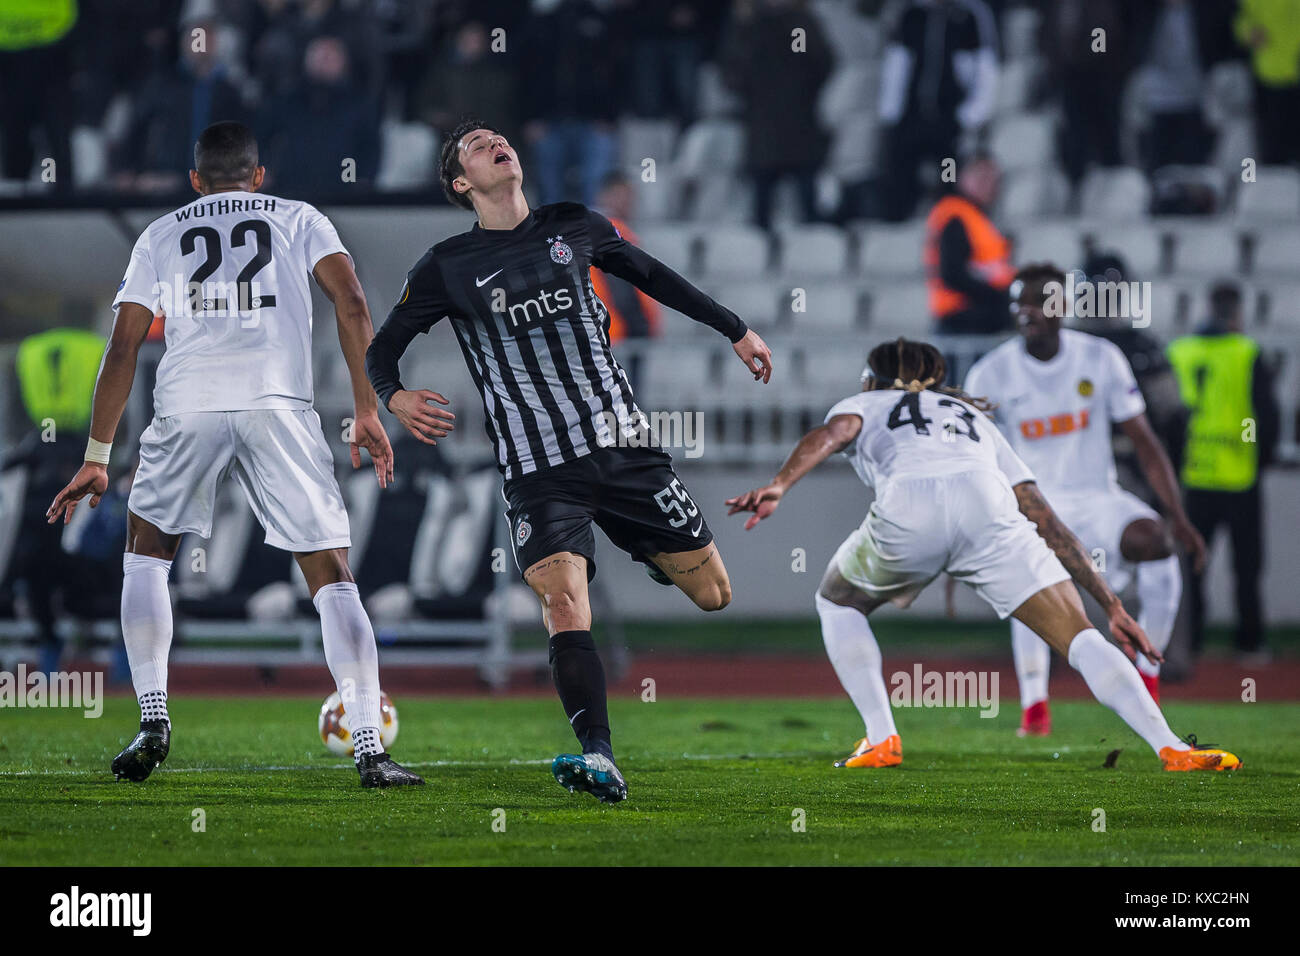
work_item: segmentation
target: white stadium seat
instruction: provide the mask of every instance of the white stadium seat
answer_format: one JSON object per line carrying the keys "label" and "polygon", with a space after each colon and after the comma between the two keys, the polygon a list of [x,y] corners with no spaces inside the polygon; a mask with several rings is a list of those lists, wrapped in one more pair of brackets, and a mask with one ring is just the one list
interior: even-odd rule
{"label": "white stadium seat", "polygon": [[918,281],[874,286],[868,290],[869,310],[869,328],[873,334],[894,335],[901,334],[923,337],[931,325],[926,286]]}
{"label": "white stadium seat", "polygon": [[761,330],[769,329],[790,314],[790,289],[782,283],[770,281],[751,280],[742,282],[710,283],[705,290],[714,298],[737,314],[749,325]]}
{"label": "white stadium seat", "polygon": [[1146,177],[1140,170],[1129,167],[1094,167],[1085,175],[1080,191],[1079,211],[1084,217],[1114,221],[1130,221],[1147,217],[1151,201],[1151,189]]}
{"label": "white stadium seat", "polygon": [[1295,278],[1300,270],[1300,226],[1289,226],[1257,231],[1254,245],[1252,274],[1259,276],[1283,276],[1287,278]]}
{"label": "white stadium seat", "polygon": [[692,124],[680,138],[676,162],[682,175],[690,179],[713,178],[736,170],[742,167],[746,136],[739,121],[727,119],[705,119]]}
{"label": "white stadium seat", "polygon": [[695,246],[698,230],[693,226],[677,224],[662,224],[635,228],[642,249],[681,274],[692,274],[695,270]]}
{"label": "white stadium seat", "polygon": [[767,273],[769,254],[769,242],[767,234],[755,227],[746,225],[722,225],[702,233],[703,271],[710,275],[741,276],[761,276]]}
{"label": "white stadium seat", "polygon": [[858,285],[842,282],[827,282],[822,280],[809,284],[805,289],[804,310],[800,312],[791,311],[790,316],[796,334],[807,331],[826,332],[832,331],[851,332],[858,328],[862,309],[863,291]]}
{"label": "white stadium seat", "polygon": [[433,129],[424,123],[417,122],[405,123],[386,121],[381,126],[381,165],[376,177],[376,187],[387,192],[421,188],[433,180],[433,172],[437,167],[438,139]]}
{"label": "white stadium seat", "polygon": [[1253,221],[1272,220],[1294,221],[1300,214],[1300,171],[1287,167],[1278,166],[1264,167],[1257,167],[1255,182],[1237,182],[1236,187],[1236,210],[1239,218]]}
{"label": "white stadium seat", "polygon": [[1004,221],[1020,221],[1048,216],[1059,216],[1065,212],[1070,198],[1070,184],[1064,173],[1054,165],[1019,171],[1014,176],[1003,178],[998,205],[998,219]]}
{"label": "white stadium seat", "polygon": [[1071,223],[1055,222],[1027,223],[1018,229],[1015,238],[1014,261],[1019,264],[1048,261],[1065,270],[1082,267],[1083,261],[1082,247],[1077,226]]}
{"label": "white stadium seat", "polygon": [[847,271],[849,263],[849,247],[847,233],[838,227],[822,224],[791,226],[778,232],[782,272],[793,278],[839,276]]}
{"label": "white stadium seat", "polygon": [[1109,223],[1092,225],[1087,231],[1092,238],[1094,248],[1099,252],[1115,252],[1123,259],[1132,279],[1149,280],[1163,273],[1162,239],[1158,228],[1146,223]]}
{"label": "white stadium seat", "polygon": [[895,225],[870,224],[860,234],[860,269],[867,274],[895,277],[921,274],[924,270],[923,258],[924,224],[921,220]]}
{"label": "white stadium seat", "polygon": [[1240,270],[1240,236],[1231,224],[1222,222],[1202,223],[1187,223],[1180,219],[1169,226],[1175,237],[1174,254],[1174,271],[1180,274],[1212,277],[1233,274]]}
{"label": "white stadium seat", "polygon": [[1024,113],[996,119],[990,142],[990,150],[1004,172],[1040,167],[1053,161],[1055,152],[1055,121],[1049,113]]}

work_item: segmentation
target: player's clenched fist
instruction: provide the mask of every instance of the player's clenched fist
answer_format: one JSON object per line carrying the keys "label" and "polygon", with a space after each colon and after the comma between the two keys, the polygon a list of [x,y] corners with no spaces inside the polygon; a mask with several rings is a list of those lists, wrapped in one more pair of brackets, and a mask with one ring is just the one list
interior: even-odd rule
{"label": "player's clenched fist", "polygon": [[449,400],[440,394],[426,389],[412,391],[402,390],[393,393],[388,404],[389,409],[415,438],[427,444],[436,445],[436,439],[446,437],[454,428],[455,415],[450,410],[439,408],[428,403],[433,402],[448,406]]}

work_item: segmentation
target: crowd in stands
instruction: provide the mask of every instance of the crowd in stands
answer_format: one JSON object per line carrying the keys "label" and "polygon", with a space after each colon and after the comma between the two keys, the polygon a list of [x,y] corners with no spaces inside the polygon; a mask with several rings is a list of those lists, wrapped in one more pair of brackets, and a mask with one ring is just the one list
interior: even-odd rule
{"label": "crowd in stands", "polygon": [[1285,0],[735,0],[208,0],[50,0],[34,29],[28,3],[0,12],[0,178],[10,195],[33,189],[182,193],[195,133],[215,118],[245,119],[259,132],[272,187],[304,197],[358,196],[373,190],[437,193],[433,161],[440,136],[468,113],[500,126],[531,163],[530,188],[541,202],[567,197],[593,202],[608,173],[639,174],[627,124],[663,120],[676,133],[660,140],[672,154],[688,149],[693,127],[733,121],[744,136],[727,146],[740,160],[717,167],[745,178],[747,216],[764,228],[773,221],[777,186],[790,183],[793,215],[804,220],[908,219],[938,177],[938,162],[988,145],[993,120],[1009,111],[1048,123],[1057,140],[1051,161],[1075,196],[1089,167],[1130,166],[1155,178],[1158,201],[1212,212],[1217,191],[1193,174],[1169,177],[1167,170],[1204,170],[1228,136],[1237,147],[1236,116],[1215,115],[1216,104],[1247,101],[1255,120],[1248,153],[1262,165],[1300,162],[1300,13]]}

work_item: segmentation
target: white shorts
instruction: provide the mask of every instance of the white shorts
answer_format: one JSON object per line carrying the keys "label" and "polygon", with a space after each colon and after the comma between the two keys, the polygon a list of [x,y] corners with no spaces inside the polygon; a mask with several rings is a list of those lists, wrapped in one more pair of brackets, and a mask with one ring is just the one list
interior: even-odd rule
{"label": "white shorts", "polygon": [[941,476],[894,479],[872,505],[864,522],[838,549],[833,562],[843,577],[863,592],[906,608],[939,573],[946,571],[972,588],[1004,619],[1036,592],[1070,577],[1029,520],[1021,514],[1006,476],[990,471],[973,471]]}
{"label": "white shorts", "polygon": [[218,493],[228,475],[240,485],[271,546],[296,553],[350,547],[349,521],[333,468],[333,458],[314,410],[298,410],[258,410],[186,413],[155,419],[141,436],[140,462],[128,501],[129,510],[169,534],[192,532],[206,538],[211,536]]}
{"label": "white shorts", "polygon": [[1136,566],[1123,558],[1121,551],[1121,538],[1128,525],[1139,519],[1161,520],[1160,515],[1143,501],[1126,490],[1116,488],[1108,492],[1080,494],[1059,493],[1047,498],[1048,502],[1080,541],[1084,548],[1094,558],[1094,565],[1102,571],[1112,589],[1118,593],[1124,589]]}

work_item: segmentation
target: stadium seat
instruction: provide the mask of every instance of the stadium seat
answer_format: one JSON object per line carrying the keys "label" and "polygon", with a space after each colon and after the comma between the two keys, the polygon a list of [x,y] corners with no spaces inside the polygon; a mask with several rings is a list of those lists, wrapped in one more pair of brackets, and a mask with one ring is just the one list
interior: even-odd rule
{"label": "stadium seat", "polygon": [[386,121],[381,126],[381,164],[375,180],[376,187],[382,191],[397,191],[415,189],[428,185],[438,164],[438,140],[435,131],[425,123],[416,122],[406,123]]}
{"label": "stadium seat", "polygon": [[835,129],[841,121],[854,112],[861,109],[863,104],[874,102],[876,94],[876,81],[879,75],[879,66],[873,63],[856,62],[846,64],[837,68],[822,88],[817,105],[819,117],[826,129]]}
{"label": "stadium seat", "polygon": [[1254,221],[1278,220],[1293,221],[1300,215],[1300,171],[1284,166],[1257,167],[1255,182],[1237,182],[1236,187],[1236,211],[1239,219]]}
{"label": "stadium seat", "polygon": [[694,273],[697,261],[696,248],[698,231],[694,226],[678,224],[659,224],[640,228],[636,230],[642,248],[648,253],[663,262],[677,272],[688,275]]}
{"label": "stadium seat", "polygon": [[1141,170],[1129,167],[1094,167],[1087,172],[1080,187],[1079,208],[1081,214],[1088,218],[1120,222],[1146,218],[1150,209],[1151,197],[1151,187]]}
{"label": "stadium seat", "polygon": [[715,299],[735,312],[749,325],[762,332],[788,320],[790,314],[791,290],[785,283],[755,278],[749,280],[719,283],[709,282],[706,290]]}
{"label": "stadium seat", "polygon": [[635,170],[639,177],[644,158],[654,158],[657,168],[668,165],[674,155],[679,132],[677,123],[670,119],[650,119],[627,117],[619,121],[619,139],[622,168],[630,173]]}
{"label": "stadium seat", "polygon": [[1295,226],[1279,227],[1257,230],[1253,244],[1252,275],[1259,276],[1294,278],[1300,268],[1300,227]]}
{"label": "stadium seat", "polygon": [[1116,223],[1112,221],[1103,223],[1091,223],[1084,227],[1090,240],[1090,248],[1098,252],[1114,252],[1122,258],[1130,274],[1128,278],[1140,280],[1150,280],[1164,273],[1163,241],[1160,231],[1153,225],[1146,223]]}
{"label": "stadium seat", "polygon": [[741,225],[723,225],[702,233],[702,271],[711,276],[761,276],[767,274],[769,255],[769,238],[763,231],[753,226]]}
{"label": "stadium seat", "polygon": [[1048,261],[1065,270],[1082,267],[1083,255],[1077,226],[1071,222],[1052,222],[1027,223],[1018,229],[1015,236],[1015,250],[1014,261],[1019,264]]}
{"label": "stadium seat", "polygon": [[1070,195],[1070,185],[1064,173],[1056,165],[1018,171],[1015,176],[1003,179],[998,205],[998,219],[1007,223],[1062,215],[1066,210]]}
{"label": "stadium seat", "polygon": [[1280,332],[1293,336],[1300,332],[1300,283],[1292,281],[1262,284],[1256,288],[1256,306],[1253,317],[1248,315],[1248,326],[1251,332]]}
{"label": "stadium seat", "polygon": [[870,108],[856,110],[842,118],[832,132],[833,137],[825,168],[842,182],[853,182],[865,180],[872,171],[877,148],[878,131],[876,111]]}
{"label": "stadium seat", "polygon": [[849,267],[849,244],[846,232],[834,226],[821,224],[791,226],[778,232],[781,268],[783,273],[795,280],[805,277],[822,277],[843,275]]}
{"label": "stadium seat", "polygon": [[672,342],[656,342],[645,352],[645,359],[641,364],[639,380],[634,383],[639,402],[646,401],[657,407],[684,407],[686,403],[697,401],[714,390],[713,381],[714,350],[701,349],[697,346]]}
{"label": "stadium seat", "polygon": [[873,286],[868,291],[868,327],[873,336],[889,336],[901,334],[916,336],[925,336],[931,323],[926,288],[921,282],[907,282]]}
{"label": "stadium seat", "polygon": [[923,268],[924,221],[917,220],[897,225],[870,224],[859,233],[860,253],[860,270],[867,274],[893,277],[922,274]]}
{"label": "stadium seat", "polygon": [[688,179],[723,178],[722,174],[738,170],[743,164],[745,141],[744,129],[738,121],[726,119],[704,119],[694,123],[684,132],[679,143],[677,158],[677,166],[682,175]]}
{"label": "stadium seat", "polygon": [[1024,113],[996,119],[990,141],[990,150],[1004,172],[1018,171],[1028,168],[1040,167],[1053,161],[1055,152],[1055,122],[1050,113]]}
{"label": "stadium seat", "polygon": [[711,226],[717,223],[743,223],[752,220],[752,189],[747,179],[736,175],[708,176],[688,183],[684,190],[683,202],[690,219]]}
{"label": "stadium seat", "polygon": [[1220,221],[1205,223],[1186,223],[1180,219],[1169,226],[1175,236],[1174,253],[1174,271],[1182,275],[1209,277],[1231,274],[1241,270],[1241,240],[1237,232],[1231,224]]}
{"label": "stadium seat", "polygon": [[851,332],[859,329],[864,305],[864,296],[861,287],[851,283],[820,280],[809,284],[805,289],[804,310],[800,312],[792,311],[790,316],[795,333],[833,331]]}

